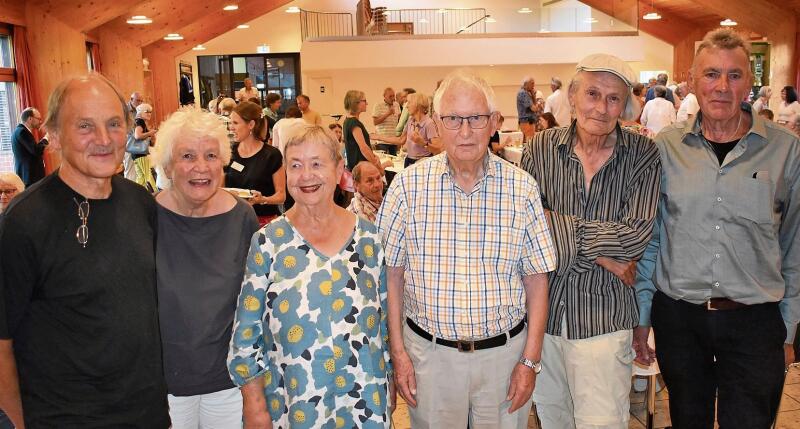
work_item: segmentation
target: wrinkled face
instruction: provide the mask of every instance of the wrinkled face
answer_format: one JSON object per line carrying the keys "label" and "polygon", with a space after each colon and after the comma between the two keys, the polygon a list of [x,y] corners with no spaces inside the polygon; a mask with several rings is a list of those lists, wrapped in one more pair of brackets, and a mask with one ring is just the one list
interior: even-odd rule
{"label": "wrinkled face", "polygon": [[304,112],[309,108],[309,101],[304,97],[297,97],[297,104],[299,109]]}
{"label": "wrinkled face", "polygon": [[741,103],[749,94],[751,90],[752,78],[750,71],[749,59],[743,49],[722,49],[711,48],[701,50],[695,59],[690,78],[703,116],[716,121],[732,119],[740,113]]}
{"label": "wrinkled face", "polygon": [[33,109],[33,115],[31,116],[29,120],[30,128],[34,130],[40,128],[43,122],[43,119],[41,113],[37,110]]}
{"label": "wrinkled face", "polygon": [[248,78],[247,77],[244,81],[244,85],[247,90],[251,89],[253,85],[252,79]]}
{"label": "wrinkled face", "polygon": [[367,165],[363,165],[361,174],[360,181],[354,183],[356,191],[371,201],[378,203],[382,202],[383,180],[379,170],[374,165],[371,164]]}
{"label": "wrinkled face", "polygon": [[334,192],[344,169],[344,163],[341,159],[338,163],[333,159],[329,150],[322,143],[305,142],[298,145],[293,145],[286,148],[286,154],[287,166],[286,170],[288,191],[298,205],[312,205],[332,203]]}
{"label": "wrinkled face", "polygon": [[143,99],[141,95],[137,93],[134,93],[131,98],[130,102],[131,104],[134,108],[141,104],[143,101]]}
{"label": "wrinkled face", "polygon": [[[449,158],[462,162],[481,162],[487,153],[490,138],[496,130],[497,122],[497,115],[489,110],[488,103],[484,95],[479,89],[469,85],[461,84],[455,84],[448,88],[441,98],[441,110],[436,120],[445,149]],[[483,128],[472,128],[467,120],[463,120],[458,128],[453,130],[444,126],[444,117],[449,116],[471,117],[479,115],[491,115]]]}
{"label": "wrinkled face", "polygon": [[50,142],[56,150],[61,150],[62,158],[62,169],[85,179],[108,179],[114,175],[124,155],[127,134],[125,113],[119,99],[111,88],[104,83],[93,79],[82,81],[75,81],[70,85],[64,98],[58,122],[58,130],[52,130]]}
{"label": "wrinkled face", "polygon": [[407,94],[403,91],[398,91],[396,94],[396,99],[399,104],[402,105],[406,102],[407,96]]}
{"label": "wrinkled face", "polygon": [[172,150],[172,158],[170,163],[165,169],[166,174],[172,181],[172,190],[178,194],[185,201],[189,202],[195,207],[199,207],[209,202],[220,186],[223,173],[223,165],[220,155],[220,146],[218,141],[210,138],[203,138],[198,140],[190,139],[181,139],[174,143]]}
{"label": "wrinkled face", "polygon": [[236,112],[232,112],[230,115],[231,122],[230,127],[234,134],[234,140],[237,142],[241,142],[245,140],[252,132],[255,126],[255,121],[251,121],[247,122]]}
{"label": "wrinkled face", "polygon": [[624,109],[628,94],[628,88],[622,80],[614,74],[606,72],[582,72],[577,88],[569,94],[569,101],[574,108],[577,119],[577,126],[585,133],[595,136],[604,136],[610,134],[615,128],[618,120]]}
{"label": "wrinkled face", "polygon": [[3,212],[11,201],[19,192],[15,185],[8,183],[4,181],[0,181],[0,212]]}
{"label": "wrinkled face", "polygon": [[393,90],[389,89],[387,89],[384,93],[384,100],[386,104],[391,105],[394,103],[395,99],[395,94]]}

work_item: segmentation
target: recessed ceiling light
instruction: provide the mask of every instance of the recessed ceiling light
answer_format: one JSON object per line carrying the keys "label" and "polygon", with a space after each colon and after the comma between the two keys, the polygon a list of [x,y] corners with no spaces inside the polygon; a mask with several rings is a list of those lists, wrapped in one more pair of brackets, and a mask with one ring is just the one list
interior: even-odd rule
{"label": "recessed ceiling light", "polygon": [[597,19],[593,17],[589,17],[584,20],[585,23],[591,23],[589,24],[596,23],[599,21]]}
{"label": "recessed ceiling light", "polygon": [[249,29],[250,27],[250,26],[246,24],[242,24],[237,26],[237,29]]}
{"label": "recessed ceiling light", "polygon": [[140,15],[136,15],[138,16],[133,16],[125,22],[129,24],[133,24],[137,25],[148,24],[152,23],[152,19],[145,17],[147,16]]}
{"label": "recessed ceiling light", "polygon": [[223,10],[228,11],[234,11],[239,9],[238,5],[234,4],[230,5],[228,5],[223,8]]}
{"label": "recessed ceiling light", "polygon": [[176,41],[183,40],[183,36],[182,36],[177,33],[169,33],[168,35],[164,37],[164,40],[172,41]]}
{"label": "recessed ceiling light", "polygon": [[429,21],[425,18],[420,18],[419,20],[419,24],[420,23],[426,24],[424,23],[429,23]]}
{"label": "recessed ceiling light", "polygon": [[528,14],[532,13],[532,11],[531,9],[527,7],[524,7],[520,9],[516,12],[523,14]]}
{"label": "recessed ceiling light", "polygon": [[287,13],[298,13],[301,11],[299,7],[295,6],[291,6],[284,11]]}
{"label": "recessed ceiling light", "polygon": [[484,21],[487,23],[494,23],[497,21],[494,18],[490,17],[486,17]]}
{"label": "recessed ceiling light", "polygon": [[719,25],[726,26],[735,26],[739,24],[735,21],[730,19],[731,18],[727,18],[719,23],[721,24]]}
{"label": "recessed ceiling light", "polygon": [[[256,50],[258,54],[259,53],[269,53],[270,51],[270,46],[266,44],[260,44],[262,45],[258,45]],[[269,60],[267,65],[270,66],[269,62]]]}
{"label": "recessed ceiling light", "polygon": [[208,49],[201,44],[198,45],[192,48],[192,50],[196,51],[200,51]]}
{"label": "recessed ceiling light", "polygon": [[649,13],[644,15],[643,18],[645,20],[660,20],[662,16],[655,12],[651,12]]}

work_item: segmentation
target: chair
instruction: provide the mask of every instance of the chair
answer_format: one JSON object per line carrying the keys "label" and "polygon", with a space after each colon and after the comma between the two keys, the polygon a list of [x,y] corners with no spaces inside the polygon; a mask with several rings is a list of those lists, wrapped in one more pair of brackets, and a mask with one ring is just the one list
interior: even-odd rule
{"label": "chair", "polygon": [[[657,389],[657,377],[660,372],[658,364],[655,360],[652,364],[646,367],[634,361],[633,370],[633,375],[636,376],[647,377],[646,402],[647,411],[646,428],[650,429],[654,428],[655,405]],[[655,349],[653,332],[651,329],[648,339],[648,347]]]}

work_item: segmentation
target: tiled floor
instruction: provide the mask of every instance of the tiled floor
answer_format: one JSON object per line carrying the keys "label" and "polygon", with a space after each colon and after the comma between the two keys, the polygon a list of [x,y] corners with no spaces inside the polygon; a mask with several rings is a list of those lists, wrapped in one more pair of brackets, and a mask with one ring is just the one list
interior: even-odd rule
{"label": "tiled floor", "polygon": [[[800,367],[791,368],[787,377],[778,418],[777,429],[800,429]],[[631,390],[631,416],[629,429],[645,429],[646,413],[645,397],[644,393],[636,393]],[[666,388],[657,394],[656,401],[655,428],[665,428],[670,426],[668,396]],[[398,407],[393,416],[395,429],[410,429],[407,405],[403,402],[402,398],[398,397]],[[529,429],[539,429],[533,415],[529,422]]]}

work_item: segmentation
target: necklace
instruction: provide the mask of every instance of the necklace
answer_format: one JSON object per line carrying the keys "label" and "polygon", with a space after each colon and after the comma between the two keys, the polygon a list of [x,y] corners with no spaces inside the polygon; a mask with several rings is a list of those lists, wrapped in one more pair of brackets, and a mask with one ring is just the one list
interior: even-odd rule
{"label": "necklace", "polygon": [[[743,116],[740,110],[739,112],[739,116],[736,129],[733,132],[729,137],[717,139],[715,137],[714,141],[722,143],[728,142],[732,137],[737,135],[739,130],[741,126]],[[713,132],[709,132],[710,135]],[[705,130],[703,134],[705,135]]]}

